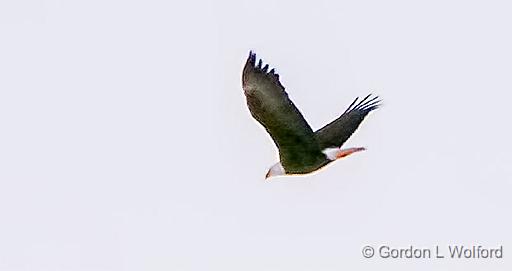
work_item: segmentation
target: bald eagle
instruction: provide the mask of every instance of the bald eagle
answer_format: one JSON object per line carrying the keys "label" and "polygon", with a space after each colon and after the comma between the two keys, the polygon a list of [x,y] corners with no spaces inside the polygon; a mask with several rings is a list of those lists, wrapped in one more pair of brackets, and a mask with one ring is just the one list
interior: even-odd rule
{"label": "bald eagle", "polygon": [[256,55],[251,51],[244,67],[242,77],[242,84],[248,107],[252,116],[265,128],[279,149],[280,162],[276,163],[268,170],[265,179],[281,175],[309,174],[336,160],[366,149],[361,147],[341,149],[342,145],[355,131],[368,113],[379,107],[381,101],[370,94],[358,102],[359,98],[354,100],[341,116],[317,131],[313,131],[297,108],[289,98],[279,80],[279,76],[274,69],[269,70],[268,64],[264,66],[260,58],[256,65]]}

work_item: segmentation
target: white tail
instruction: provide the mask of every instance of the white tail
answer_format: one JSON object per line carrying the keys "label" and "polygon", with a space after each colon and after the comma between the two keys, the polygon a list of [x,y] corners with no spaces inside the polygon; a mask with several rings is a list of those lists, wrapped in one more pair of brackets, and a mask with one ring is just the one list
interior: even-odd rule
{"label": "white tail", "polygon": [[327,159],[331,160],[333,161],[347,156],[353,153],[365,150],[367,150],[363,147],[355,147],[353,148],[344,149],[336,148],[328,148],[323,150],[322,152],[326,155]]}

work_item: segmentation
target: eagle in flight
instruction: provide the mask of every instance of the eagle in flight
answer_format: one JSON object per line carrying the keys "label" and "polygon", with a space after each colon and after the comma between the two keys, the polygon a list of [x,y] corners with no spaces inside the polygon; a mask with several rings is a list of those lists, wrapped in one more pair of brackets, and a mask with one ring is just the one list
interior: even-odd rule
{"label": "eagle in flight", "polygon": [[288,96],[279,80],[279,76],[274,69],[269,70],[268,64],[263,67],[261,58],[256,65],[256,55],[251,51],[244,67],[242,77],[242,84],[248,107],[252,115],[269,133],[279,150],[280,161],[272,166],[266,174],[266,178],[282,175],[306,174],[311,173],[338,159],[366,149],[361,147],[341,149],[342,145],[355,131],[368,113],[379,107],[380,101],[377,96],[373,97],[369,95],[358,102],[359,98],[354,100],[341,116],[322,128],[314,132]]}

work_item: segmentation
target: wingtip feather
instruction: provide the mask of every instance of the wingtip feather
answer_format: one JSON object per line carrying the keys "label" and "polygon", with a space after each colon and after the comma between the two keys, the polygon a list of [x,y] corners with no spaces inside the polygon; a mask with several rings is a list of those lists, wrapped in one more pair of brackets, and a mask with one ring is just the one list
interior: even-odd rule
{"label": "wingtip feather", "polygon": [[255,65],[256,58],[256,54],[252,52],[254,51],[250,50],[249,53],[248,60],[247,58],[247,63],[253,66]]}
{"label": "wingtip feather", "polygon": [[279,82],[279,74],[277,74],[274,68],[270,69],[270,67],[268,64],[262,65],[264,64],[262,59],[260,58],[258,61],[256,54],[251,50],[250,49],[247,63],[251,66],[256,70],[261,72],[269,76],[278,82]]}
{"label": "wingtip feather", "polygon": [[[356,97],[355,99],[349,106],[343,114],[348,113],[352,111],[362,111],[369,112],[380,107],[382,100],[376,95],[373,96],[375,97],[369,98],[374,94],[370,93],[357,103],[359,97]],[[353,105],[356,104],[355,106]]]}

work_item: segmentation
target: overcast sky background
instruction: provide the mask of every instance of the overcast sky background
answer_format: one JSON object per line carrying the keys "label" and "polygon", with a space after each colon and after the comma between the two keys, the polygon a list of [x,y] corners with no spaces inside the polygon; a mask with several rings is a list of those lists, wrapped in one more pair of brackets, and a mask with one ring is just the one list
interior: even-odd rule
{"label": "overcast sky background", "polygon": [[[510,102],[512,86],[511,4],[505,1],[427,1],[315,1],[314,5],[288,1],[20,1],[0,1],[0,270],[478,270],[510,270],[512,243],[510,208],[512,204]],[[373,93],[382,96],[385,106],[371,113],[345,146],[366,146],[368,150],[339,161],[315,175],[264,181],[265,172],[278,158],[276,149],[263,128],[250,116],[241,87],[241,70],[250,49],[276,69],[289,94],[315,130],[341,114],[355,97]],[[454,244],[504,246],[504,260],[419,260],[365,259],[361,252],[364,245],[386,245],[397,247],[443,247]]]}

